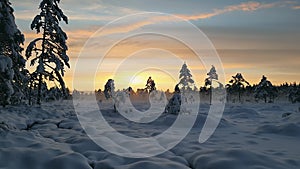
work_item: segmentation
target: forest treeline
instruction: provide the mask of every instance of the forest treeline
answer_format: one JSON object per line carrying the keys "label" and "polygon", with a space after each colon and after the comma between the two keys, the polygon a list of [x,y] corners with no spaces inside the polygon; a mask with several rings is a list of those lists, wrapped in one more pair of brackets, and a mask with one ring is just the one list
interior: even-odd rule
{"label": "forest treeline", "polygon": [[[207,74],[207,78],[204,79],[205,85],[198,88],[195,84],[191,73],[186,63],[185,62],[179,72],[179,84],[174,84],[175,88],[173,91],[168,90],[164,91],[168,99],[172,98],[173,95],[179,91],[183,92],[190,91],[194,92],[198,92],[202,100],[207,100],[211,101],[212,92],[215,92],[217,96],[219,91],[226,91],[226,98],[227,102],[257,102],[272,103],[276,101],[287,101],[293,103],[300,102],[300,84],[295,83],[286,83],[279,85],[274,85],[263,75],[260,82],[252,85],[245,79],[241,73],[238,73],[232,77],[227,84],[223,84],[218,81],[218,76],[216,68],[212,65],[211,69]],[[122,90],[129,94],[132,100],[143,100],[143,98],[147,98],[152,90],[147,81],[146,87],[134,90],[130,87]],[[112,97],[113,93],[116,93],[121,90],[114,91],[114,80],[109,79],[105,85],[103,91],[100,89],[96,90],[95,93],[98,100],[104,100]],[[89,93],[80,92],[75,90],[76,94],[86,95]],[[88,94],[94,94],[93,92]],[[107,97],[108,94],[111,97]]]}

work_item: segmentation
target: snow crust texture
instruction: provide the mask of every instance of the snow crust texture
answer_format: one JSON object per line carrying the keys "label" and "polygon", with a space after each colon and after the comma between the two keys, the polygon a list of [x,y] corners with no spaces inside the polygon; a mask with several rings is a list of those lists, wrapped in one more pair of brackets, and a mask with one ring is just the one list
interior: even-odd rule
{"label": "snow crust texture", "polygon": [[[9,106],[5,108],[0,108],[0,169],[7,169],[129,169],[221,169],[300,169],[300,119],[299,104],[282,103],[270,104],[227,104],[223,117],[215,133],[207,142],[200,144],[198,138],[207,115],[209,104],[204,103],[200,105],[196,123],[186,138],[173,149],[155,157],[145,158],[129,158],[117,156],[106,151],[93,142],[85,133],[79,123],[71,101],[62,101],[58,102],[46,103],[41,107],[21,105],[17,107]],[[102,113],[110,125],[122,133],[130,136],[143,137],[156,135],[167,129],[177,119],[175,114],[167,114],[148,124],[137,124],[129,121],[116,112],[105,103],[98,103],[103,108]],[[144,105],[134,104],[138,107]]]}

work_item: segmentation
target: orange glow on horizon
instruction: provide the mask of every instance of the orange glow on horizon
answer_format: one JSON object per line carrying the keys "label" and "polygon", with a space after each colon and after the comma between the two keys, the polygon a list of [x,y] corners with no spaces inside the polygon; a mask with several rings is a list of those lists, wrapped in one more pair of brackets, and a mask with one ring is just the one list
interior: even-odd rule
{"label": "orange glow on horizon", "polygon": [[[219,55],[222,60],[226,76],[226,83],[230,80],[232,76],[239,72],[242,73],[246,80],[253,84],[257,84],[260,80],[262,75],[266,75],[273,84],[278,85],[286,82],[291,83],[295,82],[299,83],[299,64],[300,60],[299,55],[299,51],[288,51],[275,51],[262,52],[255,50],[249,50],[245,51],[239,50],[218,50]],[[102,71],[95,76],[95,89],[87,89],[85,85],[85,79],[91,79],[86,77],[94,76],[94,74],[91,75],[87,72],[82,72],[81,76],[82,82],[82,86],[79,90],[85,91],[88,90],[102,89],[109,78],[114,78],[114,74],[110,71],[104,70],[117,63],[125,57],[129,56],[133,53],[149,47],[165,49],[183,60],[188,60],[188,67],[192,72],[197,88],[204,85],[204,81],[207,72],[204,68],[200,61],[194,62],[197,58],[192,52],[187,50],[179,43],[170,43],[164,39],[146,39],[148,43],[143,43],[142,39],[136,38],[119,44],[115,50],[113,48],[109,55],[109,59],[115,59],[115,61],[109,60]],[[167,90],[168,89],[173,90],[174,86],[179,81],[178,77],[182,62],[169,65],[166,64],[166,68],[172,70],[173,76],[169,76],[168,74],[153,70],[144,72],[140,74],[134,75],[137,72],[125,72],[126,79],[116,78],[115,81],[117,89],[122,89],[130,86],[135,90],[138,88],[144,88],[148,77],[151,76],[155,80],[157,89]],[[74,30],[66,32],[70,38],[67,41],[69,48],[68,54],[70,58],[71,69],[66,69],[65,79],[67,87],[69,87],[72,92],[73,88],[73,73],[76,68],[75,67],[76,60],[86,40],[93,34],[93,30]],[[25,33],[26,41],[24,46],[26,50],[28,44],[32,39],[40,36],[33,31]],[[150,54],[143,56],[145,64],[152,59]],[[88,61],[93,62],[96,58],[90,57],[92,58],[86,58],[87,62],[85,66],[88,68]],[[26,68],[32,72],[36,67],[30,67],[28,61]],[[91,55],[98,55],[91,52]],[[48,83],[52,85],[54,83]],[[162,58],[166,56],[161,56]]]}

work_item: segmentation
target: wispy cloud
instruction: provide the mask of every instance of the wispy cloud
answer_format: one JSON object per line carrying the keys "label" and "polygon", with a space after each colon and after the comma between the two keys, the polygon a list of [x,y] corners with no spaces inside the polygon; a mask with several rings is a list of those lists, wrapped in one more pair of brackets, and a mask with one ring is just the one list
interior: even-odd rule
{"label": "wispy cloud", "polygon": [[237,11],[244,11],[248,12],[255,11],[260,9],[264,9],[278,7],[284,6],[291,3],[289,2],[291,1],[281,1],[270,3],[263,3],[252,1],[248,2],[247,2],[236,5],[233,5],[227,6],[222,9],[215,9],[211,12],[207,13],[203,13],[192,15],[177,15],[180,17],[189,20],[198,20],[210,18],[216,16],[227,13]]}
{"label": "wispy cloud", "polygon": [[294,10],[300,9],[300,5],[298,6],[293,6],[292,9],[296,9]]}
{"label": "wispy cloud", "polygon": [[[70,20],[77,21],[97,21],[108,22],[125,15],[140,12],[140,11],[124,7],[113,6],[108,4],[104,4],[97,0],[90,0],[84,3],[79,0],[64,0],[59,4],[63,11],[68,16]],[[40,11],[38,8],[38,2],[33,4],[31,0],[23,0],[22,2],[14,3],[13,1],[13,6],[15,9],[15,15],[18,20],[32,20]]]}
{"label": "wispy cloud", "polygon": [[[296,2],[292,1],[280,1],[269,3],[263,3],[254,1],[250,1],[250,2],[241,3],[236,5],[232,5],[226,6],[223,8],[215,9],[211,12],[195,14],[196,15],[187,15],[177,14],[175,15],[186,20],[201,20],[206,19],[220,15],[227,13],[238,11],[251,12],[262,9],[266,9],[278,7],[287,7],[291,8],[291,4],[293,4]],[[106,35],[118,33],[126,33],[140,28],[148,25],[157,23],[161,22],[170,21],[170,22],[174,21],[174,17],[169,16],[165,15],[167,16],[157,16],[141,19],[143,20],[138,20],[133,23],[128,22],[128,23],[119,26],[114,28],[112,28],[101,33],[101,36]],[[294,9],[296,8],[298,7],[294,7]]]}
{"label": "wispy cloud", "polygon": [[17,10],[15,11],[15,15],[16,19],[21,20],[32,20],[35,16],[35,15],[39,13],[39,11],[37,10],[30,9],[28,10]]}

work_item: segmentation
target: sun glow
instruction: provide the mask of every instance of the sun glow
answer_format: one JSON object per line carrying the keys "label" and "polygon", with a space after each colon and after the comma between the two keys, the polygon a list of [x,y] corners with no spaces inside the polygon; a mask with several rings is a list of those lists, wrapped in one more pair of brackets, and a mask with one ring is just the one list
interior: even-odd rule
{"label": "sun glow", "polygon": [[146,69],[134,75],[129,82],[128,86],[132,87],[134,90],[144,88],[146,87],[146,83],[149,77],[151,76],[151,77],[154,81],[156,85],[157,89],[162,90],[166,90],[168,89],[173,90],[169,88],[178,84],[173,75],[168,73],[161,70],[156,69],[152,68],[148,68],[150,69]]}

